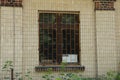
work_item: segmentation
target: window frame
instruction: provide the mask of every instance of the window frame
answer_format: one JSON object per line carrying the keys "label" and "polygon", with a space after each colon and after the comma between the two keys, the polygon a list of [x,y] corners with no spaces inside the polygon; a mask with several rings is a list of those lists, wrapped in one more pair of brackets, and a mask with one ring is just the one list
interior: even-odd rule
{"label": "window frame", "polygon": [[[78,11],[40,11],[42,10],[38,11],[38,23],[39,25],[38,24],[39,32],[38,30],[39,34],[38,32],[40,38],[40,24],[39,20],[40,22],[39,18],[40,20],[40,15],[39,14],[42,13],[49,13],[62,14],[74,14],[78,15],[78,20],[79,20],[77,24],[78,28],[79,29],[80,27],[80,17],[79,19],[80,15],[80,12]],[[79,47],[78,60],[77,65],[81,65],[81,61],[80,58],[81,60],[80,56],[81,57],[80,44],[80,30],[77,31],[79,31],[78,34],[79,39],[78,37],[79,41]],[[54,24],[54,26],[56,26],[60,25],[65,26],[65,24]],[[40,50],[40,41],[39,39],[39,51]],[[40,56],[39,57],[39,65],[41,65],[40,62]],[[67,26],[71,26],[71,24],[66,24]],[[40,54],[40,52],[40,51],[39,52],[39,56]],[[72,65],[74,64],[69,64]],[[52,65],[54,65],[53,63]],[[45,23],[45,25],[46,25],[46,24]],[[74,26],[74,25],[73,24],[73,26]],[[56,29],[56,28],[55,27],[55,29]],[[58,29],[58,28],[57,27],[57,29]],[[68,29],[69,29],[69,28],[68,27]],[[58,45],[57,44],[57,46],[58,46]]]}

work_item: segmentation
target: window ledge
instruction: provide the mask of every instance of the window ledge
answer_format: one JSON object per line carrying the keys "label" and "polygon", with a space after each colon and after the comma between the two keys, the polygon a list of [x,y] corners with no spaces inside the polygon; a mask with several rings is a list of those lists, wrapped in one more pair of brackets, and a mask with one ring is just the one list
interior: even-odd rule
{"label": "window ledge", "polygon": [[[35,71],[39,72],[42,71],[46,71],[50,68],[54,71],[61,71],[62,69],[61,70],[61,65],[58,66],[54,65],[52,66],[37,66],[35,67]],[[66,66],[64,67],[64,71],[84,71],[85,69],[85,67],[83,66],[78,65],[74,65],[72,66]]]}

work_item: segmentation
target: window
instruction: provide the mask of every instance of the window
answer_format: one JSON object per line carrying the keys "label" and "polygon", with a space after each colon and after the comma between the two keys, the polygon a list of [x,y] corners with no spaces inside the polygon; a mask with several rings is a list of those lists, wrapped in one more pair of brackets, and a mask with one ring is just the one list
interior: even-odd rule
{"label": "window", "polygon": [[63,62],[65,62],[69,64],[78,64],[80,61],[79,38],[79,15],[78,11],[77,13],[59,13],[53,12],[55,13],[39,13],[39,60],[40,64],[44,64],[48,65],[46,64],[58,65]]}

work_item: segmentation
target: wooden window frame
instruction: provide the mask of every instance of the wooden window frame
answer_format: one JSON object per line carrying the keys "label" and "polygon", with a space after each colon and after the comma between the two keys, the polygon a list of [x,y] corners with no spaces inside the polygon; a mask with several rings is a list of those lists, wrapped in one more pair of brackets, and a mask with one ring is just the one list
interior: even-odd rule
{"label": "wooden window frame", "polygon": [[[40,36],[40,26],[44,26],[44,29],[48,29],[49,28],[44,26],[44,25],[52,25],[52,29],[55,29],[55,30],[58,29],[57,31],[61,31],[59,29],[61,29],[61,27],[58,28],[58,26],[64,26],[64,27],[62,27],[62,29],[70,29],[71,28],[71,29],[75,27],[70,27],[71,26],[71,24],[62,24],[60,22],[61,21],[61,14],[75,14],[78,15],[78,23],[77,24],[73,24],[73,26],[78,26],[76,29],[79,31],[79,20],[81,20],[79,19],[79,12],[77,11],[76,12],[73,12],[73,11],[66,11],[67,12],[57,11],[57,12],[56,11],[38,11],[38,13],[40,14],[40,13],[55,13],[55,14],[58,14],[56,15],[57,16],[57,24],[45,24],[43,23],[41,24],[39,23],[39,36]],[[79,46],[78,61],[77,65],[80,65],[80,45],[79,44],[80,43],[80,38],[78,38],[79,40],[78,46]],[[63,38],[61,37],[62,35],[61,34],[57,34],[56,38],[57,37],[57,40],[58,42],[61,42],[61,41],[58,41],[59,40],[59,38]],[[39,65],[48,65],[48,64],[41,64],[39,59]],[[62,57],[62,54],[57,55],[58,57]],[[39,40],[39,50],[40,50],[40,40]],[[58,47],[57,47],[57,54],[58,52],[60,53],[58,49],[59,49]],[[80,32],[78,32],[78,37],[79,37],[80,34]],[[52,65],[59,65],[59,64],[52,64]],[[58,61],[57,62],[59,62],[59,59],[57,59]],[[39,51],[39,55],[40,55],[40,51]],[[38,21],[40,21],[39,19],[41,18],[39,18]],[[67,27],[70,27],[70,28],[67,28]],[[58,43],[57,43],[57,46],[58,46]],[[70,64],[70,65],[73,65],[73,64]],[[61,47],[61,45],[59,45]],[[57,32],[57,33],[59,33]],[[62,50],[60,49],[60,50]],[[49,64],[49,65],[51,65]],[[59,16],[59,17],[58,16]],[[56,27],[57,27],[57,28]],[[61,32],[60,32],[61,33]],[[40,57],[39,57],[40,58]],[[61,61],[61,60],[60,60]]]}

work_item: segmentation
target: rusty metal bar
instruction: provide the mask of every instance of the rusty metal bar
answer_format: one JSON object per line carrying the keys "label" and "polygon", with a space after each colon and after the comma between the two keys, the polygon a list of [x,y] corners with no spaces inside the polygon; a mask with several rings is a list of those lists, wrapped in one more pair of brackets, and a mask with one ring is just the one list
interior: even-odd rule
{"label": "rusty metal bar", "polygon": [[11,69],[11,80],[14,80],[14,75],[13,72],[14,74],[14,69],[12,67]]}

